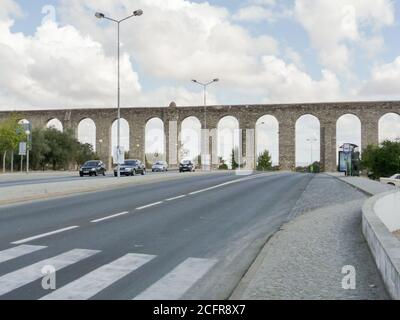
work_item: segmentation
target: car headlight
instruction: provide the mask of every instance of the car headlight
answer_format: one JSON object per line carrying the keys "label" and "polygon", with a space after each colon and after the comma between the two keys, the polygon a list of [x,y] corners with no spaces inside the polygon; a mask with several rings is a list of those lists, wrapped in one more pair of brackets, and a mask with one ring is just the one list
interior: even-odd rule
{"label": "car headlight", "polygon": [[91,171],[96,171],[96,168],[92,168]]}

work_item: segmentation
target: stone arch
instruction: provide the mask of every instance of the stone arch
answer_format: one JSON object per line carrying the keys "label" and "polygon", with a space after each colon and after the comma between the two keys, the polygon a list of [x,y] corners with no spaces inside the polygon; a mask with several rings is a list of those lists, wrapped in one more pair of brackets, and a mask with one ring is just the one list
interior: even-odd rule
{"label": "stone arch", "polygon": [[400,142],[400,114],[396,113],[385,113],[379,120],[379,142],[381,143],[386,140],[392,141],[396,141]]}
{"label": "stone arch", "polygon": [[272,164],[275,166],[279,165],[279,122],[275,116],[269,115],[262,115],[256,122],[255,126],[256,152],[256,160],[260,154],[266,150],[268,150],[271,156]]}
{"label": "stone arch", "polygon": [[48,120],[46,124],[46,128],[53,128],[61,132],[63,132],[63,125],[61,121],[57,118],[53,118],[49,120]]}
{"label": "stone arch", "polygon": [[[101,154],[101,150],[96,150],[96,130],[97,132],[96,124],[93,119],[89,118],[84,118],[79,121],[78,126],[77,133],[78,141],[82,143],[87,144],[85,143],[92,145],[94,151],[99,151]],[[102,141],[99,141],[99,145],[101,149],[102,147]],[[105,149],[108,146],[104,146]]]}
{"label": "stone arch", "polygon": [[152,163],[158,160],[166,160],[166,140],[164,128],[164,122],[161,118],[157,117],[153,117],[146,121],[145,130],[145,152],[146,158],[149,163]]}
{"label": "stone arch", "polygon": [[[121,117],[120,120],[120,146],[124,148],[125,152],[129,152],[130,150],[130,127],[129,123],[126,119]],[[114,149],[118,144],[118,138],[117,140],[118,135],[117,132],[118,124],[118,119],[116,119],[112,122],[111,127],[111,147],[112,155]]]}
{"label": "stone arch", "polygon": [[336,123],[336,159],[338,163],[338,156],[339,148],[345,143],[351,143],[359,146],[362,151],[362,123],[360,118],[356,114],[352,113],[342,114],[337,120]]}
{"label": "stone arch", "polygon": [[201,154],[201,131],[202,125],[200,121],[197,117],[193,116],[188,116],[181,122],[180,137],[179,142],[180,140],[180,150],[178,150],[179,154],[178,153],[179,160],[186,159],[190,159],[197,163],[198,162],[198,158]]}
{"label": "stone arch", "polygon": [[312,114],[304,114],[297,119],[295,127],[295,157],[296,167],[300,166],[301,167],[307,166],[313,163],[321,160],[321,152],[320,143],[321,127],[319,118]]}
{"label": "stone arch", "polygon": [[240,153],[240,140],[239,121],[235,116],[228,115],[219,119],[217,126],[218,134],[218,157],[221,157],[228,165],[232,166],[231,155],[233,149],[235,152],[235,159],[237,163],[241,162],[238,156]]}

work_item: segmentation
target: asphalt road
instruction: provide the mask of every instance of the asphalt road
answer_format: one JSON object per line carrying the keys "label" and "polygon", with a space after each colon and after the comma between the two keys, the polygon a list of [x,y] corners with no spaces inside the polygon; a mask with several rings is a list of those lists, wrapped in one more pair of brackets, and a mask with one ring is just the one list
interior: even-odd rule
{"label": "asphalt road", "polygon": [[[276,175],[255,175],[246,177],[224,174],[190,177],[175,181],[168,181],[88,194],[9,207],[0,209],[0,299],[215,299],[227,299],[260,250],[266,239],[280,228],[313,176],[283,172]],[[42,286],[43,270],[46,266],[55,267],[56,290],[44,290]]]}
{"label": "asphalt road", "polygon": [[[24,185],[31,185],[48,183],[57,182],[62,182],[77,181],[99,179],[105,179],[114,178],[114,175],[111,173],[107,173],[106,176],[89,177],[89,176],[80,177],[78,172],[75,174],[70,174],[68,173],[64,175],[57,175],[51,176],[53,175],[44,176],[39,174],[29,175],[21,175],[15,176],[17,175],[6,177],[0,177],[0,189],[6,187]],[[155,173],[151,172],[147,172],[148,175],[163,174],[168,174],[172,172],[162,173],[159,172]]]}

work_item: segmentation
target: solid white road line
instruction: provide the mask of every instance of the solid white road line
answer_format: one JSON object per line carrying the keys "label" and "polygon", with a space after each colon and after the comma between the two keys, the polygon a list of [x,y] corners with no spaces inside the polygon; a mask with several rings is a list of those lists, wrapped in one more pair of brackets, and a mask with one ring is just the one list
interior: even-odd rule
{"label": "solid white road line", "polygon": [[136,208],[136,210],[141,210],[151,207],[164,203],[161,201],[154,203],[140,207]]}
{"label": "solid white road line", "polygon": [[29,254],[42,249],[47,248],[44,246],[20,245],[22,246],[20,246],[0,251],[0,263],[14,259],[24,255]]}
{"label": "solid white road line", "polygon": [[79,226],[72,226],[70,227],[69,227],[61,229],[46,233],[34,236],[24,239],[13,242],[11,243],[16,245],[25,243],[34,240],[46,237],[52,235],[60,233],[74,229],[79,228]]}
{"label": "solid white road line", "polygon": [[59,255],[36,263],[31,265],[12,272],[7,274],[0,277],[0,295],[3,295],[12,291],[18,288],[28,284],[45,276],[45,274],[42,274],[42,268],[46,266],[50,266],[54,267],[56,271],[78,262],[95,254],[100,251],[94,250],[79,249],[75,249]]}
{"label": "solid white road line", "polygon": [[249,177],[238,179],[230,181],[217,185],[207,188],[196,191],[189,193],[189,195],[194,195],[208,191],[223,187],[229,185],[245,181],[254,179],[265,175],[260,175],[257,175]]}
{"label": "solid white road line", "polygon": [[132,272],[153,259],[156,256],[143,254],[128,254],[120,258],[93,271],[55,291],[41,298],[41,300],[85,300],[90,298],[120,279]]}
{"label": "solid white road line", "polygon": [[134,298],[134,300],[175,300],[179,299],[200,279],[216,264],[217,260],[209,259],[188,258],[169,273]]}
{"label": "solid white road line", "polygon": [[168,201],[168,202],[180,199],[186,197],[186,195],[182,195],[180,196],[179,196],[167,199],[164,201]]}
{"label": "solid white road line", "polygon": [[92,222],[90,223],[96,223],[111,219],[122,216],[130,213],[128,211],[124,211],[126,212],[122,212],[117,214],[112,215],[102,218],[90,221]]}

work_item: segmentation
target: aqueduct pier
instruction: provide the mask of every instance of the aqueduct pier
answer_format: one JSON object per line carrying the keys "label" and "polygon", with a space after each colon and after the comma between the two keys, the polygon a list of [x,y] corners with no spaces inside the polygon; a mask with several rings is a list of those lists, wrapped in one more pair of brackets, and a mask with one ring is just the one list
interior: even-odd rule
{"label": "aqueduct pier", "polygon": [[[370,144],[379,144],[379,119],[387,113],[393,113],[400,114],[400,101],[387,101],[385,102],[354,102],[262,105],[208,106],[205,113],[204,107],[177,107],[173,102],[169,107],[145,108],[121,108],[121,116],[130,124],[130,150],[133,157],[144,161],[145,153],[145,128],[147,121],[153,118],[159,118],[164,122],[166,160],[172,165],[178,163],[178,142],[182,121],[189,117],[197,117],[201,123],[203,129],[208,129],[212,132],[217,130],[219,121],[226,116],[233,116],[238,120],[240,129],[242,129],[241,146],[240,152],[246,160],[248,168],[253,168],[255,163],[254,144],[255,127],[258,119],[263,116],[268,115],[274,116],[279,121],[279,163],[282,170],[293,170],[295,166],[295,130],[297,120],[304,115],[312,115],[319,119],[320,125],[320,155],[322,171],[335,171],[337,146],[336,139],[336,127],[337,121],[342,115],[351,114],[357,116],[361,122],[361,143],[364,148]],[[63,127],[72,129],[77,135],[79,122],[87,118],[93,119],[96,126],[96,149],[101,150],[100,156],[103,161],[110,165],[111,153],[111,127],[117,116],[117,108],[104,108],[99,109],[61,109],[33,111],[0,111],[0,120],[14,114],[21,119],[25,119],[32,123],[32,128],[45,127],[50,120],[57,119],[62,123]],[[209,150],[215,150],[217,146],[217,136],[212,134],[209,143]],[[212,159],[212,164],[217,165],[217,159]],[[101,140],[103,147],[98,146]],[[248,154],[249,150],[253,150],[252,154]]]}

